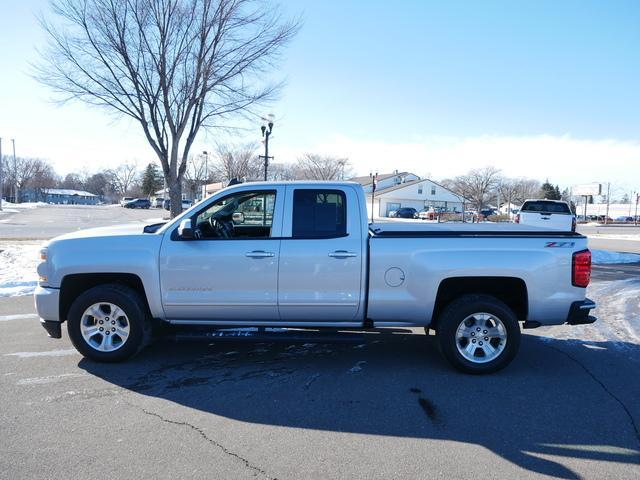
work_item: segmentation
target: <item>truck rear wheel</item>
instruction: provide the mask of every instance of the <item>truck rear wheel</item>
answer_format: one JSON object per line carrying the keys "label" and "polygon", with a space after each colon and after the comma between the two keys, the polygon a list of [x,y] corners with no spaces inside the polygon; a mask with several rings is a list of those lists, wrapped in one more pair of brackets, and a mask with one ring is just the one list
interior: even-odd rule
{"label": "truck rear wheel", "polygon": [[478,374],[493,373],[507,366],[514,358],[519,348],[520,340],[520,329],[516,316],[508,306],[494,297],[486,295],[464,295],[446,306],[439,317],[437,333],[439,346],[442,354],[455,368],[465,373]]}
{"label": "truck rear wheel", "polygon": [[108,284],[92,288],[81,294],[73,303],[69,311],[67,326],[69,336],[74,346],[83,356],[99,362],[115,362],[127,359],[139,352],[145,344],[150,332],[149,320],[142,300],[136,291],[128,287],[115,284]]}

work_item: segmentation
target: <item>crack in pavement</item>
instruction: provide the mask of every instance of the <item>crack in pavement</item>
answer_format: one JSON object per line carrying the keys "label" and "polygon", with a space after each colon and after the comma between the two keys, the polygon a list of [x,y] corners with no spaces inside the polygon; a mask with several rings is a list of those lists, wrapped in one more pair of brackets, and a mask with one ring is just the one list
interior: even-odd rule
{"label": "crack in pavement", "polygon": [[163,422],[166,423],[179,426],[185,426],[199,434],[205,440],[219,449],[225,454],[235,458],[243,463],[245,467],[270,480],[277,480],[277,478],[269,475],[262,469],[252,464],[246,459],[240,455],[230,450],[210,437],[200,428],[190,423],[172,420],[166,418],[157,413],[149,411],[142,407],[126,402],[129,405],[141,411],[147,415],[157,418]]}
{"label": "crack in pavement", "polygon": [[640,430],[632,414],[624,402],[611,391],[606,386],[602,381],[578,359],[572,355],[554,346],[541,342],[546,346],[564,355],[582,368],[587,374],[590,377],[597,383],[598,383],[605,392],[620,405],[626,414],[634,431],[638,443],[640,444]]}

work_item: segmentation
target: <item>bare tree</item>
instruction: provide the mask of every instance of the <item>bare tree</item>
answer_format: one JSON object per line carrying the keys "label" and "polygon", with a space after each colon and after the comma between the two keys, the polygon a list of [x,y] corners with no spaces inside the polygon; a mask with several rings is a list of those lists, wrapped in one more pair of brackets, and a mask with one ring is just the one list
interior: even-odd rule
{"label": "bare tree", "polygon": [[298,159],[296,166],[298,179],[315,180],[341,180],[351,176],[351,167],[348,159],[344,158],[307,153]]}
{"label": "bare tree", "polygon": [[181,213],[181,185],[190,149],[200,129],[219,125],[222,119],[232,114],[248,113],[253,105],[273,98],[281,85],[261,82],[267,70],[272,67],[282,48],[297,32],[298,22],[284,20],[278,8],[256,0],[52,0],[53,13],[60,18],[60,28],[43,18],[42,24],[49,38],[49,46],[36,69],[36,78],[62,95],[62,101],[75,99],[103,107],[138,121],[147,140],[159,158],[170,193],[172,217]]}
{"label": "bare tree", "polygon": [[36,200],[40,200],[45,198],[45,194],[47,190],[54,188],[58,181],[57,176],[52,166],[47,161],[37,160],[32,178],[28,182],[28,187],[33,190]]}
{"label": "bare tree", "polygon": [[85,179],[82,178],[80,174],[74,173],[68,173],[65,177],[60,183],[60,188],[68,189],[81,190],[84,188]]}
{"label": "bare tree", "polygon": [[519,178],[515,180],[515,186],[514,195],[513,199],[520,204],[524,203],[524,200],[538,197],[540,191],[541,185],[540,181],[533,179]]}
{"label": "bare tree", "polygon": [[444,185],[455,193],[469,200],[478,212],[487,204],[496,187],[499,178],[500,170],[492,166],[488,166],[483,168],[470,170],[467,174],[443,181]]}
{"label": "bare tree", "polygon": [[5,180],[8,185],[14,185],[15,199],[14,198],[15,203],[20,203],[22,197],[21,194],[28,184],[36,174],[41,166],[42,160],[38,159],[17,157],[14,164],[13,159],[9,168],[7,168],[5,175]]}
{"label": "bare tree", "polygon": [[115,191],[119,192],[122,195],[126,195],[133,185],[138,175],[138,166],[136,162],[126,162],[113,169],[107,171]]}
{"label": "bare tree", "polygon": [[295,164],[285,163],[273,163],[269,165],[268,176],[269,180],[278,181],[289,181],[301,179],[299,173]]}
{"label": "bare tree", "polygon": [[197,198],[197,193],[200,187],[208,182],[209,174],[209,167],[207,158],[201,154],[196,155],[190,155],[184,175],[184,186],[189,192],[192,199]]}
{"label": "bare tree", "polygon": [[212,177],[227,182],[235,178],[253,180],[260,178],[262,170],[262,161],[258,158],[258,154],[254,145],[247,145],[240,147],[235,147],[223,145],[217,147],[216,157],[212,160],[211,171]]}

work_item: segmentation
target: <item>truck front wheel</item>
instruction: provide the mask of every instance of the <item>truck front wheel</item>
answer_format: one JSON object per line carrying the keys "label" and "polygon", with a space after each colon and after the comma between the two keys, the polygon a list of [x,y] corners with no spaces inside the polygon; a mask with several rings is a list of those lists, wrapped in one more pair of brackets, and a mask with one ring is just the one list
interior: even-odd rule
{"label": "truck front wheel", "polygon": [[69,337],[76,348],[82,355],[93,360],[103,362],[115,362],[124,360],[136,354],[145,344],[150,330],[148,318],[142,300],[136,291],[126,286],[114,284],[96,286],[84,292],[73,303],[69,311],[67,324]]}
{"label": "truck front wheel", "polygon": [[465,373],[478,374],[493,373],[507,366],[514,358],[519,348],[520,340],[520,328],[516,317],[511,309],[501,301],[489,295],[464,295],[447,305],[439,316],[437,334],[439,346],[442,354],[454,367]]}

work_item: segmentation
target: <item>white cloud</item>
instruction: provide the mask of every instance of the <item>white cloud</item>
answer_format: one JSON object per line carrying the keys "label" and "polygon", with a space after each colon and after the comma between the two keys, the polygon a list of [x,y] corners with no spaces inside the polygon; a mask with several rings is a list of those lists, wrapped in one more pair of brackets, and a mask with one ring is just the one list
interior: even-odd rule
{"label": "white cloud", "polygon": [[[335,134],[331,139],[306,150],[348,157],[358,174],[365,175],[372,171],[387,172],[397,169],[409,171],[439,179],[454,176],[475,168],[492,165],[502,170],[506,176],[522,176],[549,180],[564,187],[579,183],[610,182],[617,189],[630,190],[640,188],[640,142],[636,141],[577,139],[567,135],[563,136],[540,135],[536,136],[485,136],[461,138],[447,137],[429,137],[422,140],[408,143],[393,143],[362,141]],[[294,158],[301,152],[294,149],[284,149],[279,153],[281,158]]]}

